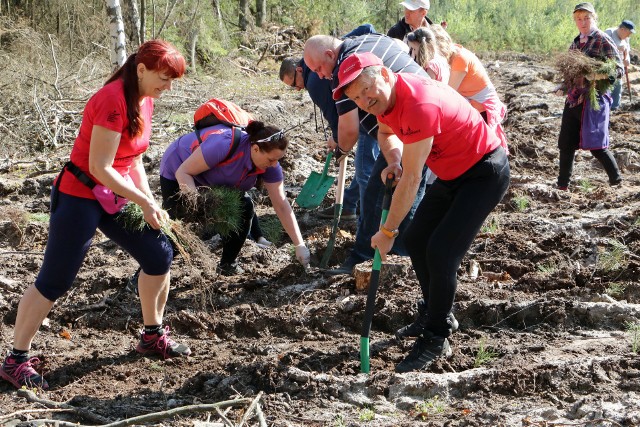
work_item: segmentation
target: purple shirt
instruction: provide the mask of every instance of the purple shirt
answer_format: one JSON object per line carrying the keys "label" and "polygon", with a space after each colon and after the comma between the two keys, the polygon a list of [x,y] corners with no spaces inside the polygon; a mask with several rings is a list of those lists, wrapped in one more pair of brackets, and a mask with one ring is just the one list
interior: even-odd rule
{"label": "purple shirt", "polygon": [[[210,169],[195,176],[194,180],[197,186],[206,186],[219,185],[237,188],[245,192],[255,186],[258,175],[262,174],[265,183],[275,183],[283,181],[283,172],[279,163],[274,167],[270,167],[265,170],[257,169],[252,163],[250,154],[251,146],[248,134],[242,131],[239,145],[231,157],[222,163],[232,146],[232,129],[224,125],[217,125],[200,130],[202,142],[200,146],[206,163]],[[160,166],[160,176],[175,181],[175,172],[199,145],[194,131],[179,138],[168,147],[163,156]]]}

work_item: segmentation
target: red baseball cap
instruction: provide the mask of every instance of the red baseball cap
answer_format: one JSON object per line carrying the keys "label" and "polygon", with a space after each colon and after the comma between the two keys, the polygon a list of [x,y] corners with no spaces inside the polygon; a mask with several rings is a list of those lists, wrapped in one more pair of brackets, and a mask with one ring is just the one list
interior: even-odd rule
{"label": "red baseball cap", "polygon": [[361,73],[364,68],[371,66],[380,66],[384,65],[381,59],[371,52],[366,52],[362,53],[356,53],[349,56],[342,62],[339,68],[338,75],[339,84],[333,91],[333,100],[339,100],[343,95],[344,87],[354,81]]}

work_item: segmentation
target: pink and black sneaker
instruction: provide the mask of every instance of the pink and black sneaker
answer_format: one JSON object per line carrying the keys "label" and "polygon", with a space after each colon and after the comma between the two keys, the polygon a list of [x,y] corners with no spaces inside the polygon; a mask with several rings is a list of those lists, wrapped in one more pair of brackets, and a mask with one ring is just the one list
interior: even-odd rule
{"label": "pink and black sneaker", "polygon": [[32,388],[36,387],[45,390],[49,387],[47,382],[41,375],[37,373],[34,367],[40,364],[40,360],[36,356],[22,361],[9,355],[5,359],[0,369],[0,377],[1,377],[11,383],[17,388],[21,388],[24,386],[28,388]]}
{"label": "pink and black sneaker", "polygon": [[159,334],[148,334],[142,333],[141,338],[136,348],[136,351],[141,354],[159,354],[164,359],[188,356],[191,354],[191,350],[186,345],[177,343],[168,337],[170,329],[168,325],[165,328],[160,330]]}

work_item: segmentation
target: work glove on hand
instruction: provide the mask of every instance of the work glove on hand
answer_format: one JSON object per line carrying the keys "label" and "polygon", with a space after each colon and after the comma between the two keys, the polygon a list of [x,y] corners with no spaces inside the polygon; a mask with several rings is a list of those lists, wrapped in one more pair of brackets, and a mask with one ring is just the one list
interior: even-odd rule
{"label": "work glove on hand", "polygon": [[302,265],[305,269],[309,266],[310,262],[310,252],[309,250],[303,242],[302,244],[295,246],[295,254],[296,258]]}
{"label": "work glove on hand", "polygon": [[347,157],[350,151],[345,151],[341,149],[339,145],[336,145],[336,147],[334,151],[334,158],[336,162],[336,165],[339,167],[342,160],[343,159]]}

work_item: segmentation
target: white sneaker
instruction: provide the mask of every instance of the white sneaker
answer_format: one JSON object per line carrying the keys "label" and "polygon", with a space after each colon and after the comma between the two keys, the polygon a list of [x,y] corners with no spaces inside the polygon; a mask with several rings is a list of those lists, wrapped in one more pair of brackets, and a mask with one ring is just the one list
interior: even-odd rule
{"label": "white sneaker", "polygon": [[265,249],[271,246],[272,246],[272,242],[269,241],[263,237],[260,237],[256,242],[257,246],[258,246],[263,249]]}

